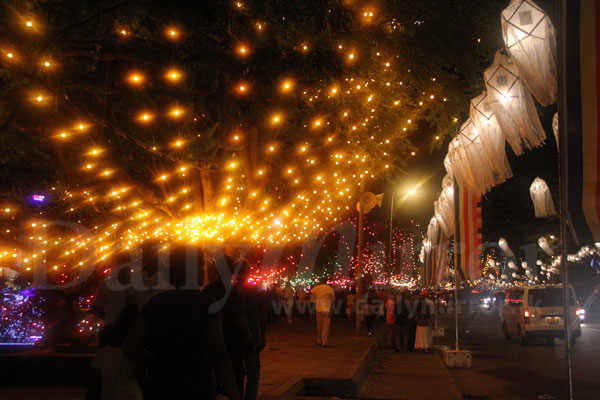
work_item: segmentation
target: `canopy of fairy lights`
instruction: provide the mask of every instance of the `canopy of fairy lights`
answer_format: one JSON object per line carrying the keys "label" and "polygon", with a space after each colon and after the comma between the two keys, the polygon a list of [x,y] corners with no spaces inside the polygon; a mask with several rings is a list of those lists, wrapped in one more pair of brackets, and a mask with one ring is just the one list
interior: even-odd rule
{"label": "canopy of fairy lights", "polygon": [[[12,9],[6,37],[0,45],[1,69],[25,97],[22,103],[33,122],[15,121],[29,128],[37,124],[40,147],[48,150],[60,176],[24,199],[29,206],[9,198],[2,200],[2,236],[0,265],[46,263],[48,268],[82,265],[88,259],[105,258],[117,248],[129,248],[151,238],[167,243],[227,244],[231,242],[276,245],[296,242],[323,231],[352,215],[361,187],[395,176],[417,150],[406,137],[431,110],[450,102],[435,76],[416,83],[412,71],[393,43],[403,26],[390,16],[381,14],[376,8],[345,4],[330,12],[338,25],[311,36],[291,29],[298,27],[271,10],[256,9],[242,2],[216,4],[212,11],[224,17],[206,27],[194,16],[180,15],[180,21],[160,16],[160,12],[126,7],[116,13],[108,11],[59,23],[42,8]],[[34,157],[42,157],[36,149],[26,149]]]}

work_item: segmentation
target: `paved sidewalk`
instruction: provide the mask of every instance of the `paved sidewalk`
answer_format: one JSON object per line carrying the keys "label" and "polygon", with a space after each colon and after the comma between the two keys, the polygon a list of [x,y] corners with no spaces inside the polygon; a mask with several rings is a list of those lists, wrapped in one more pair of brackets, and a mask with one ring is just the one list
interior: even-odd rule
{"label": "paved sidewalk", "polygon": [[[388,349],[380,349],[376,357],[378,337],[367,337],[363,327],[362,337],[354,337],[354,323],[341,318],[332,318],[330,339],[328,348],[316,345],[316,322],[306,317],[295,318],[293,325],[288,325],[283,321],[268,326],[267,345],[261,356],[261,378],[258,398],[267,400],[276,399],[290,399],[296,396],[311,398],[416,399],[462,399],[453,381],[438,355],[398,354]],[[51,387],[47,386],[0,388],[0,398],[4,400],[67,400],[84,399],[83,381],[81,387]],[[356,391],[364,381],[364,385],[357,398]],[[384,326],[378,326],[380,335]]]}
{"label": "paved sidewalk", "polygon": [[388,399],[429,400],[433,399],[440,400],[459,400],[463,398],[452,377],[437,353],[421,354],[415,353],[399,354],[388,348],[380,348],[367,378],[359,394],[358,398],[371,399]]}
{"label": "paved sidewalk", "polygon": [[343,380],[361,380],[366,376],[367,358],[371,351],[374,356],[375,338],[368,338],[364,327],[360,338],[355,337],[355,331],[354,322],[345,319],[334,317],[331,323],[331,330],[328,347],[322,347],[316,344],[316,322],[305,317],[295,319],[292,325],[281,322],[268,326],[267,337],[267,346],[261,354],[261,378],[258,395],[262,398],[280,398],[285,395],[296,394],[294,389],[299,389],[299,381],[303,378],[315,379],[320,378]]}

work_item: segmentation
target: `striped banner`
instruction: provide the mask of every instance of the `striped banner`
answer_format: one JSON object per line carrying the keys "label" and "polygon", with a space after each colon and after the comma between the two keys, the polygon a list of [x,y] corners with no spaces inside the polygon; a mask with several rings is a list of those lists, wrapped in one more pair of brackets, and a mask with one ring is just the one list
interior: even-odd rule
{"label": "striped banner", "polygon": [[473,193],[466,187],[460,187],[455,179],[454,188],[455,214],[454,259],[455,268],[463,281],[473,281],[481,277],[481,267],[479,259],[482,251],[482,241],[481,230],[482,226],[481,209],[481,196]]}
{"label": "striped banner", "polygon": [[600,0],[571,0],[566,2],[566,39],[568,44],[565,49],[567,62],[565,67],[566,81],[562,83],[567,106],[566,118],[567,134],[567,149],[568,197],[567,201],[569,222],[576,239],[581,245],[600,242],[600,164],[597,159],[600,152],[600,22]]}

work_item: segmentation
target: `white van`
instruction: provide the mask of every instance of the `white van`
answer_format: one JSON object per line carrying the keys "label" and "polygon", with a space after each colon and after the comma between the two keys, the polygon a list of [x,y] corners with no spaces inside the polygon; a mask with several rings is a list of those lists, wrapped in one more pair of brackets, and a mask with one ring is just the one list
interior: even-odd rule
{"label": "white van", "polygon": [[[564,323],[563,292],[562,285],[538,285],[525,287],[507,289],[501,313],[502,328],[507,340],[511,340],[513,336],[518,337],[525,346],[529,340],[539,337],[551,340],[555,338],[564,338]],[[583,312],[578,306],[573,288],[569,286],[570,294],[571,342],[574,346],[576,339],[581,335],[580,320],[584,318]]]}

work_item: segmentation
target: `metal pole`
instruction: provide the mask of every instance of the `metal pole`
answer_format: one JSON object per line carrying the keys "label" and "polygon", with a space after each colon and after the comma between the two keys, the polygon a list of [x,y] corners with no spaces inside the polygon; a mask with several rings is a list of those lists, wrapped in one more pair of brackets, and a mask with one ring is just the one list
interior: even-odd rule
{"label": "metal pole", "polygon": [[[458,351],[459,349],[459,339],[458,318],[458,279],[459,275],[457,272],[457,268],[455,264],[454,276],[455,278],[455,293],[454,298],[455,320],[455,350]],[[456,247],[456,243],[455,246]],[[455,249],[456,252],[456,248]]]}
{"label": "metal pole", "polygon": [[568,130],[567,109],[567,52],[567,0],[560,0],[558,13],[559,19],[559,44],[558,48],[559,60],[559,104],[558,108],[559,118],[559,186],[560,216],[561,266],[561,271],[563,288],[564,316],[565,358],[566,363],[568,387],[568,398],[573,400],[573,390],[571,356],[570,302],[568,264],[567,229],[568,195],[568,139],[567,134]]}
{"label": "metal pole", "polygon": [[360,335],[361,319],[363,310],[362,299],[362,265],[363,241],[364,211],[361,202],[362,193],[364,193],[363,184],[360,187],[359,204],[358,238],[357,260],[356,279],[356,297],[355,301],[356,309],[355,334],[358,338]]}
{"label": "metal pole", "polygon": [[[393,249],[393,222],[394,200],[394,192],[392,192],[391,200],[390,221],[389,245],[389,253],[387,269],[387,274],[391,274],[392,265]],[[389,280],[388,278],[388,282],[389,284]],[[387,280],[387,275],[386,278]]]}

